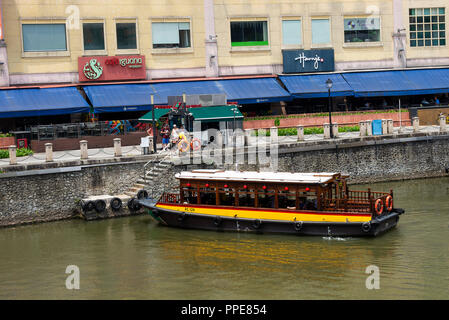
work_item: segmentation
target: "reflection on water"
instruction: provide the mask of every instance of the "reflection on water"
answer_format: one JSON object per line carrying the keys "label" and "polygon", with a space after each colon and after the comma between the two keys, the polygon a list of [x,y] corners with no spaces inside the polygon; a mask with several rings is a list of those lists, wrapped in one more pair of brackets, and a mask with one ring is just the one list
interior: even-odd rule
{"label": "reflection on water", "polygon": [[[449,237],[449,179],[443,178],[376,184],[371,188],[379,191],[393,189],[395,193],[396,206],[406,208],[406,214],[401,217],[397,228],[378,238],[350,238],[304,237],[184,230],[157,226],[146,216],[92,222],[68,221],[4,229],[0,229],[0,299],[244,299],[449,299],[449,253],[447,241]],[[80,268],[81,290],[67,290],[65,286],[67,265],[76,265]],[[380,290],[367,290],[364,284],[368,276],[365,271],[369,265],[377,265],[380,271]]]}

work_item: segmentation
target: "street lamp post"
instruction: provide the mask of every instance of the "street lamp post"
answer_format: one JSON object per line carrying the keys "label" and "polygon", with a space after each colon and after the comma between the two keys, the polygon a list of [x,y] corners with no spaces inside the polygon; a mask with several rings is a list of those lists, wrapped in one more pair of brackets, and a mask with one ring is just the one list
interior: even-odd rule
{"label": "street lamp post", "polygon": [[332,87],[333,83],[331,79],[329,79],[326,81],[326,85],[328,89],[328,106],[329,116],[330,134],[330,138],[334,138],[333,131],[332,120],[331,116],[332,108],[332,104],[330,92]]}
{"label": "street lamp post", "polygon": [[152,93],[151,98],[152,118],[153,144],[153,153],[157,153],[157,144],[156,137],[157,139],[156,128],[155,114],[154,107],[154,97]]}

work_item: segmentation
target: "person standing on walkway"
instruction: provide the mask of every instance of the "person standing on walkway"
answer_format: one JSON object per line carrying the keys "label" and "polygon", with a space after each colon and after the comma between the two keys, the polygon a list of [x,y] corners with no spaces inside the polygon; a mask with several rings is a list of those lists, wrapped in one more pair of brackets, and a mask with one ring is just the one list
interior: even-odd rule
{"label": "person standing on walkway", "polygon": [[162,149],[165,151],[167,148],[170,142],[170,136],[169,127],[167,123],[165,123],[161,131],[162,139]]}

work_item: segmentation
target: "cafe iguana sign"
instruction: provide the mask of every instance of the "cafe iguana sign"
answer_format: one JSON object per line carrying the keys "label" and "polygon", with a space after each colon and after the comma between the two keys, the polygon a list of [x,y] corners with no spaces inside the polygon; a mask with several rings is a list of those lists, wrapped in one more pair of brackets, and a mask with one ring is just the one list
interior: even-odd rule
{"label": "cafe iguana sign", "polygon": [[334,71],[334,49],[315,49],[313,50],[283,50],[283,72],[286,73],[325,72],[330,71]]}
{"label": "cafe iguana sign", "polygon": [[131,80],[144,79],[146,78],[145,57],[140,55],[133,56],[101,56],[79,57],[78,60],[79,81],[100,81],[123,80]]}

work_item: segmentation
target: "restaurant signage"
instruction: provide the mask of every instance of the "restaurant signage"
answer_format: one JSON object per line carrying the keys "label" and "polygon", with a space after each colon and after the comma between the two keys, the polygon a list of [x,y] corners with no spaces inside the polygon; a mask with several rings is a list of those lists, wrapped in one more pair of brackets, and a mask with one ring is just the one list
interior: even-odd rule
{"label": "restaurant signage", "polygon": [[133,80],[144,79],[146,78],[145,57],[141,55],[135,55],[131,56],[100,56],[78,57],[78,63],[79,81],[102,81],[125,80]]}
{"label": "restaurant signage", "polygon": [[283,73],[294,73],[317,72],[321,72],[334,71],[334,49],[316,49],[312,50],[283,50]]}

